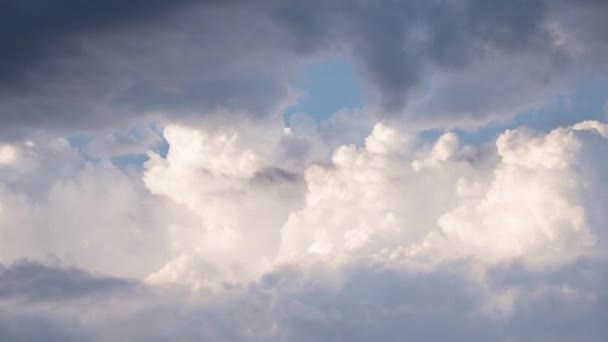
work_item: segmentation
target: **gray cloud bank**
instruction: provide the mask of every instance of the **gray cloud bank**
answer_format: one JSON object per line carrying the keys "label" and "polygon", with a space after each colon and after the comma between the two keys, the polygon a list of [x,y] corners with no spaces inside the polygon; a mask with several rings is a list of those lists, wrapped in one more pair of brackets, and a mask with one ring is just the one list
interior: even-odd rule
{"label": "gray cloud bank", "polygon": [[[601,318],[608,304],[604,289],[608,280],[605,265],[592,260],[584,260],[561,267],[540,272],[528,270],[517,262],[489,270],[487,283],[474,282],[466,276],[475,269],[475,264],[466,260],[450,263],[433,270],[407,270],[398,265],[389,266],[363,260],[354,265],[346,266],[339,270],[332,270],[321,264],[311,264],[306,269],[289,267],[279,268],[247,286],[226,284],[223,289],[211,291],[203,290],[193,293],[177,287],[148,288],[144,285],[134,285],[112,278],[85,276],[85,271],[64,269],[28,262],[3,267],[0,286],[5,288],[7,283],[33,290],[19,293],[30,305],[23,306],[4,295],[0,298],[0,337],[4,340],[45,341],[63,340],[98,341],[169,340],[192,341],[368,341],[376,338],[385,341],[422,340],[439,341],[448,339],[452,341],[488,340],[499,341],[603,341],[607,332]],[[56,294],[34,290],[44,278],[44,289],[57,288],[57,293],[70,292],[73,300],[62,302],[60,306],[48,305],[49,297],[56,298]],[[506,297],[513,300],[506,312],[500,311],[500,304]],[[85,289],[75,294],[73,288]],[[62,273],[61,278],[48,275]]]}
{"label": "gray cloud bank", "polygon": [[65,268],[48,266],[27,260],[22,260],[7,267],[0,266],[0,296],[1,300],[12,299],[23,299],[35,301],[56,301],[67,300],[97,293],[107,293],[117,289],[126,288],[130,285],[128,281],[110,277],[106,278],[93,275],[86,271],[74,268]]}
{"label": "gray cloud bank", "polygon": [[[602,18],[606,5],[601,1],[445,1],[396,1],[384,2],[354,1],[173,1],[89,2],[67,0],[53,3],[45,1],[5,1],[1,3],[0,68],[0,104],[3,136],[16,136],[28,128],[51,129],[90,129],[102,126],[116,127],[139,116],[163,113],[174,119],[188,115],[215,113],[220,116],[240,114],[246,117],[261,117],[279,111],[294,99],[287,81],[299,65],[328,54],[340,53],[351,60],[356,66],[369,98],[380,114],[402,113],[416,90],[426,83],[432,69],[437,75],[426,102],[405,113],[416,120],[455,119],[482,120],[507,113],[554,93],[570,66],[578,67],[605,64],[605,50],[602,46],[606,29]],[[459,69],[471,76],[462,80]],[[466,100],[457,92],[466,89]]]}

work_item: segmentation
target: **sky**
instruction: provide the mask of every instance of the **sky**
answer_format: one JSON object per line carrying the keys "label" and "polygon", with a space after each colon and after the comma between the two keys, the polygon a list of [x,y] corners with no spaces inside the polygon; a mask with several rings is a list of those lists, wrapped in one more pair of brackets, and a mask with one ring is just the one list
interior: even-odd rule
{"label": "sky", "polygon": [[608,2],[601,0],[400,0],[380,1],[358,0],[121,0],[90,1],[0,0],[0,341],[468,341],[602,342],[608,335],[608,183]]}

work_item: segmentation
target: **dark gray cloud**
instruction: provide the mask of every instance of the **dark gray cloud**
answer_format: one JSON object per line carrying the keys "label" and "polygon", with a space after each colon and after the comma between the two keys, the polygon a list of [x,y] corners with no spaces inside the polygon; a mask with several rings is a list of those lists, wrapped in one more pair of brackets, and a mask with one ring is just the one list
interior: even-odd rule
{"label": "dark gray cloud", "polygon": [[409,91],[419,85],[424,75],[424,70],[432,67],[447,68],[459,68],[493,53],[515,53],[536,46],[549,44],[550,40],[543,28],[547,6],[542,0],[501,2],[497,1],[426,1],[409,0],[383,2],[361,1],[292,1],[288,5],[272,7],[271,14],[283,24],[291,34],[294,46],[308,50],[333,48],[341,50],[351,56],[354,63],[358,66],[365,83],[382,110],[389,114],[401,111],[406,104]]}
{"label": "dark gray cloud", "polygon": [[8,266],[0,266],[0,300],[21,299],[31,301],[60,301],[83,297],[91,295],[107,293],[119,290],[123,291],[128,289],[132,286],[133,282],[117,278],[97,276],[83,270],[75,268],[53,267],[32,261],[22,260]]}
{"label": "dark gray cloud", "polygon": [[[602,1],[567,2],[531,1],[432,1],[410,0],[384,2],[335,0],[329,1],[206,1],[184,0],[176,1],[88,2],[72,0],[57,1],[2,1],[0,45],[0,118],[3,123],[0,137],[15,137],[31,129],[92,129],[121,126],[137,117],[161,113],[174,119],[212,113],[256,118],[279,112],[292,99],[288,81],[294,70],[304,63],[328,54],[342,54],[355,64],[368,95],[368,102],[376,106],[380,114],[402,113],[416,89],[423,88],[432,70],[439,73],[465,70],[479,80],[468,84],[457,78],[446,89],[441,87],[431,103],[419,109],[422,121],[438,112],[443,121],[464,116],[476,120],[499,112],[506,115],[515,104],[524,102],[550,88],[546,78],[559,71],[567,64],[601,59],[601,49],[593,47],[603,40]],[[516,59],[508,85],[533,84],[503,101],[496,77],[504,73],[510,57],[531,52],[537,57],[529,60]],[[504,62],[490,71],[471,68],[482,61],[487,65],[497,58]],[[539,74],[533,72],[535,63],[555,65]],[[571,53],[581,47],[588,49],[584,61]],[[560,45],[559,29],[571,37],[570,42]],[[465,102],[455,90],[467,89]],[[493,104],[498,102],[501,110],[493,111]]]}
{"label": "dark gray cloud", "polygon": [[254,174],[252,181],[253,183],[261,186],[279,183],[295,183],[302,182],[303,180],[301,175],[279,168],[275,167],[268,167],[270,168],[265,168]]}
{"label": "dark gray cloud", "polygon": [[71,44],[70,39],[72,34],[89,33],[110,29],[114,30],[126,26],[142,24],[157,19],[172,10],[194,2],[193,0],[168,1],[164,0],[136,0],[127,2],[115,0],[96,2],[77,0],[63,0],[50,2],[41,0],[5,0],[0,3],[0,44],[2,51],[0,58],[0,85],[5,92],[9,88],[24,86],[25,78],[42,63],[56,54],[79,54],[79,46]]}
{"label": "dark gray cloud", "polygon": [[[3,138],[17,137],[32,128],[51,129],[93,129],[122,126],[134,118],[161,111],[172,115],[197,114],[214,111],[247,112],[247,116],[268,115],[286,94],[278,64],[267,67],[268,59],[262,59],[253,47],[265,48],[247,32],[249,14],[237,8],[233,9],[228,2],[182,0],[178,1],[159,1],[109,2],[64,1],[49,3],[44,1],[6,2],[0,18],[4,25],[0,43],[2,54],[0,73],[0,102]],[[257,23],[264,26],[258,15]]]}
{"label": "dark gray cloud", "polygon": [[[363,41],[356,41],[353,52],[360,57],[363,71],[376,87],[384,109],[389,112],[399,112],[406,103],[409,90],[418,85],[424,75],[421,70],[431,67],[462,67],[494,49],[508,53],[524,49],[539,36],[539,26],[543,19],[544,11],[541,1],[521,1],[501,2],[468,1],[464,2],[412,2],[404,4],[397,2],[394,8],[386,8],[379,4],[373,7],[374,15],[363,28],[353,21],[354,37],[364,37]],[[359,16],[363,21],[368,17],[368,9],[363,7]]]}
{"label": "dark gray cloud", "polygon": [[67,324],[66,322],[56,321],[42,315],[17,315],[13,313],[4,314],[0,312],[0,340],[5,341],[15,341],[40,342],[47,341],[51,342],[88,341],[94,340],[92,336],[87,335],[73,322],[69,322],[74,324]]}

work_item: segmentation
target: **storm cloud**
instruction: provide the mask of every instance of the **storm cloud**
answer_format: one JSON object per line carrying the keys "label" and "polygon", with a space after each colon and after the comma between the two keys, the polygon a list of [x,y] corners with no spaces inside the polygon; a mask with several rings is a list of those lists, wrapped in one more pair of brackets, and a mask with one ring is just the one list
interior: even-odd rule
{"label": "storm cloud", "polygon": [[[297,98],[289,82],[298,68],[323,56],[339,54],[354,64],[367,94],[368,102],[378,115],[404,114],[423,122],[437,114],[444,121],[475,118],[483,120],[494,115],[514,115],[506,110],[487,110],[505,103],[499,94],[506,91],[515,91],[521,82],[510,82],[490,95],[471,95],[466,102],[453,100],[463,98],[453,91],[463,87],[462,81],[452,81],[451,74],[459,70],[479,75],[479,83],[468,84],[470,93],[498,87],[492,83],[503,64],[515,63],[513,74],[516,80],[528,80],[531,86],[507,99],[508,103],[529,103],[531,97],[542,95],[555,84],[560,84],[566,66],[581,64],[581,57],[598,59],[597,40],[601,38],[602,20],[589,18],[601,2],[586,2],[576,6],[578,12],[568,14],[572,3],[539,1],[392,1],[384,4],[362,1],[202,1],[186,0],[180,1],[86,2],[73,0],[49,3],[44,1],[2,1],[1,23],[0,103],[3,137],[18,136],[27,126],[43,130],[90,129],[123,125],[139,117],[178,119],[213,114],[219,117],[264,117],[278,114]],[[414,106],[415,112],[404,111],[416,90],[426,85],[432,72],[441,80],[446,73],[449,88],[440,88],[429,104]],[[584,57],[572,53],[575,43],[588,50]],[[478,70],[474,66],[492,64],[495,59],[501,61],[499,66]],[[542,71],[530,72],[539,63],[545,64]],[[564,34],[570,39],[563,43]]]}

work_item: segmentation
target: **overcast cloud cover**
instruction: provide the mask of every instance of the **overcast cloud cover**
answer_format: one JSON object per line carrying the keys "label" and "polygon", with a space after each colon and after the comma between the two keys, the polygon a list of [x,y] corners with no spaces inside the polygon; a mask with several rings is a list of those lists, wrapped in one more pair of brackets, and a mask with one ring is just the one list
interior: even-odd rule
{"label": "overcast cloud cover", "polygon": [[[0,0],[0,341],[606,341],[608,315],[608,87],[608,53],[608,2],[601,0],[454,1],[278,0],[80,1]],[[305,67],[335,60],[352,66],[363,95],[361,108],[345,107],[324,118],[320,113],[291,112],[312,89],[303,89],[298,81]]]}

